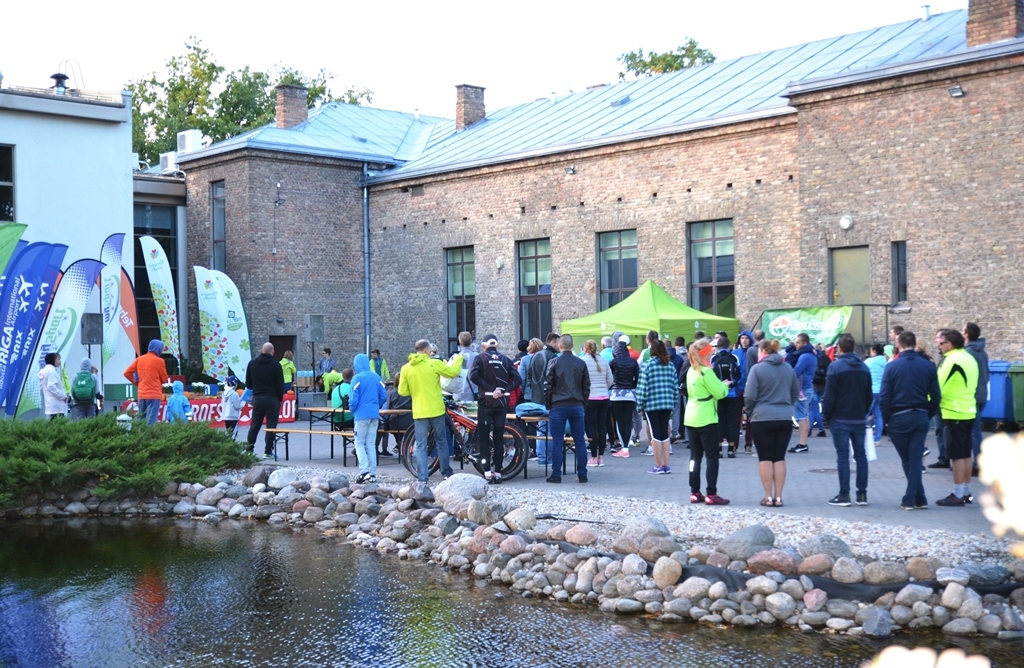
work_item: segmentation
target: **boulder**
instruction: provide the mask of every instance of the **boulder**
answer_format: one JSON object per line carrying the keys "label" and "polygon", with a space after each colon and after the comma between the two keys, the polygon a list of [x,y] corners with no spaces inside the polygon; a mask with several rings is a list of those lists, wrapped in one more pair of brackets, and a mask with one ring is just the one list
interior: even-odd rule
{"label": "boulder", "polygon": [[713,566],[719,568],[727,568],[731,562],[729,556],[722,552],[714,551],[707,556],[706,563],[709,566]]}
{"label": "boulder", "polygon": [[864,634],[870,637],[881,638],[889,637],[892,633],[894,629],[893,619],[888,611],[877,607],[871,606],[865,616],[862,626]]}
{"label": "boulder", "polygon": [[798,547],[800,555],[805,558],[817,554],[824,554],[830,556],[833,560],[837,560],[842,557],[853,558],[853,552],[843,540],[836,536],[828,534],[823,534],[811,538],[801,543]]}
{"label": "boulder", "polygon": [[1001,584],[1010,578],[1010,571],[1004,566],[997,564],[964,564],[957,567],[957,569],[966,572],[969,576],[969,586],[993,586]]}
{"label": "boulder", "polygon": [[331,475],[328,481],[329,491],[332,492],[351,487],[350,478],[345,474],[338,473]]}
{"label": "boulder", "polygon": [[802,560],[797,569],[799,574],[804,575],[826,575],[830,573],[834,565],[834,559],[826,554],[820,554],[810,555]]}
{"label": "boulder", "polygon": [[822,589],[811,589],[804,594],[803,599],[806,610],[813,612],[816,612],[823,609],[828,599],[827,595]]}
{"label": "boulder", "polygon": [[731,560],[746,560],[756,553],[773,548],[775,543],[775,535],[766,525],[756,524],[738,530],[721,540],[716,546],[716,551],[728,555]]}
{"label": "boulder", "polygon": [[840,557],[836,561],[833,567],[831,577],[836,581],[848,584],[854,584],[863,582],[864,576],[864,568],[858,561],[851,557]]}
{"label": "boulder", "polygon": [[528,550],[529,546],[526,541],[521,535],[513,534],[501,541],[499,548],[502,553],[511,556],[517,556]]}
{"label": "boulder", "polygon": [[913,584],[908,584],[896,594],[895,604],[911,607],[916,603],[927,601],[933,593],[931,587]]}
{"label": "boulder", "polygon": [[762,574],[774,571],[787,575],[797,573],[798,562],[795,556],[788,551],[777,549],[770,549],[755,553],[747,559],[747,569],[754,574]]}
{"label": "boulder", "polygon": [[875,561],[864,566],[864,582],[871,585],[896,584],[906,582],[909,577],[906,566],[901,563],[881,561]]}
{"label": "boulder", "polygon": [[912,557],[907,564],[907,572],[913,579],[930,581],[936,579],[936,574],[939,568],[948,566],[943,560],[933,557]]}
{"label": "boulder", "polygon": [[303,521],[307,523],[314,524],[321,521],[324,517],[324,513],[323,509],[315,506],[308,506],[303,512]]}
{"label": "boulder", "polygon": [[978,632],[976,621],[966,618],[958,618],[950,621],[942,627],[943,633],[950,635],[972,635]]}
{"label": "boulder", "polygon": [[667,537],[671,535],[670,531],[662,521],[656,518],[647,516],[629,518],[626,523],[620,535],[631,537],[642,543],[644,539],[651,536],[658,537]]}
{"label": "boulder", "polygon": [[576,545],[581,546],[594,545],[597,541],[597,536],[593,529],[588,524],[577,524],[566,531],[565,540],[570,543]]}
{"label": "boulder", "polygon": [[781,621],[789,618],[796,612],[796,603],[790,595],[783,592],[777,592],[770,595],[765,598],[765,608],[774,618]]}
{"label": "boulder", "polygon": [[965,587],[970,584],[970,574],[963,570],[955,568],[939,568],[936,572],[936,580],[943,585],[947,585],[954,582]]}
{"label": "boulder", "polygon": [[622,575],[645,575],[648,567],[648,562],[636,554],[629,554],[623,559],[621,571]]}
{"label": "boulder", "polygon": [[656,586],[660,589],[671,587],[676,585],[682,573],[682,565],[674,559],[668,556],[662,556],[655,563],[652,576]]}
{"label": "boulder", "polygon": [[651,562],[655,562],[662,557],[667,557],[679,550],[679,546],[674,539],[669,537],[657,536],[648,536],[641,542],[639,553],[644,559]]}
{"label": "boulder", "polygon": [[634,554],[639,552],[640,544],[637,539],[629,536],[624,536],[620,535],[614,539],[612,546],[613,552],[620,554]]}
{"label": "boulder", "polygon": [[272,489],[281,490],[289,484],[298,480],[298,476],[295,470],[291,468],[278,468],[273,470],[269,475],[266,482],[268,488]]}
{"label": "boulder", "polygon": [[711,586],[711,582],[704,578],[693,576],[687,579],[676,587],[673,593],[675,598],[684,598],[694,602],[699,601],[707,596]]}
{"label": "boulder", "polygon": [[487,490],[487,481],[476,475],[461,473],[456,473],[447,480],[438,485],[434,493],[434,497],[439,504],[445,505],[450,501],[457,501],[476,499],[483,499]]}
{"label": "boulder", "polygon": [[533,511],[529,508],[524,507],[520,507],[514,509],[505,515],[503,520],[508,527],[512,532],[521,531],[529,531],[536,527],[537,521]]}
{"label": "boulder", "polygon": [[750,579],[746,582],[746,590],[752,594],[759,594],[767,596],[776,592],[779,588],[779,584],[770,578],[761,575]]}

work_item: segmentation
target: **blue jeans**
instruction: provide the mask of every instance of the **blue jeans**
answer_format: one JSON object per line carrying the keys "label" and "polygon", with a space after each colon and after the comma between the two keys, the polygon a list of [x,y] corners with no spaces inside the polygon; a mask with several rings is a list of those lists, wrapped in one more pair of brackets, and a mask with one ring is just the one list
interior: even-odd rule
{"label": "blue jeans", "polygon": [[868,478],[868,465],[865,449],[866,428],[862,421],[854,423],[840,421],[833,419],[830,425],[834,446],[836,450],[838,475],[840,486],[839,495],[850,495],[850,476],[849,447],[852,441],[856,466],[856,491],[866,493]]}
{"label": "blue jeans", "polygon": [[161,404],[161,399],[141,399],[138,401],[139,413],[145,416],[148,424],[153,425],[158,421]]}
{"label": "blue jeans", "polygon": [[938,454],[938,461],[948,463],[945,451],[944,438],[944,425],[940,415],[937,413],[932,419],[932,424],[935,428],[936,439]]}
{"label": "blue jeans", "polygon": [[361,473],[367,473],[375,476],[377,459],[375,446],[377,429],[379,422],[379,418],[355,420],[355,447],[357,454],[358,466]]}
{"label": "blue jeans", "polygon": [[873,436],[875,441],[877,442],[881,440],[883,426],[883,422],[878,393],[874,393],[870,411],[874,418]]}
{"label": "blue jeans", "polygon": [[930,429],[930,421],[926,411],[912,410],[891,416],[888,428],[888,433],[900,457],[907,483],[906,491],[902,499],[902,506],[926,506],[927,502],[922,482],[921,465],[926,437]]}
{"label": "blue jeans", "polygon": [[981,428],[981,414],[987,403],[986,401],[976,403],[976,416],[972,430],[972,454],[976,465],[977,459],[980,452],[981,442],[983,439]]}
{"label": "blue jeans", "polygon": [[[414,425],[416,441],[415,457],[417,478],[421,482],[427,482],[429,475],[428,451],[436,451],[439,458],[442,475],[447,477],[453,474],[449,461],[450,455],[447,438],[446,415],[443,414],[435,417],[414,419]],[[428,448],[428,436],[430,441]]]}
{"label": "blue jeans", "polygon": [[548,430],[548,421],[538,421],[535,425],[535,430],[537,438],[534,442],[535,451],[537,456],[538,464],[543,465],[548,463],[548,442],[547,438]]}
{"label": "blue jeans", "polygon": [[814,430],[816,425],[819,430],[824,431],[824,423],[821,411],[821,396],[817,391],[812,389],[808,396],[810,401],[809,408],[810,431]]}
{"label": "blue jeans", "polygon": [[552,441],[551,463],[553,468],[551,477],[560,478],[563,470],[565,426],[568,421],[574,442],[576,458],[576,472],[579,478],[587,477],[587,443],[585,433],[585,411],[583,406],[563,406],[561,407],[552,407],[549,412],[549,424]]}

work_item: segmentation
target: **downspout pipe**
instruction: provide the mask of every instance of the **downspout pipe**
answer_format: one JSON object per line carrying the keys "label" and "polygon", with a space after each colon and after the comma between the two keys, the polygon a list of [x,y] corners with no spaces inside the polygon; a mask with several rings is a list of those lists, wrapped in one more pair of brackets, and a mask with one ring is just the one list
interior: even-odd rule
{"label": "downspout pipe", "polygon": [[368,164],[363,162],[363,179],[364,183],[362,195],[363,245],[364,293],[364,353],[369,355],[370,349],[371,322],[370,303],[370,279],[369,216],[368,187],[365,182],[369,175]]}

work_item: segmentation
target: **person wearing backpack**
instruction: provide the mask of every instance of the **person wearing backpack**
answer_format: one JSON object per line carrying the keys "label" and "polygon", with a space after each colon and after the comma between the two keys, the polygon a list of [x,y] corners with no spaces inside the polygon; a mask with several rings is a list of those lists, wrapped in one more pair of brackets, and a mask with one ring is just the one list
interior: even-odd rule
{"label": "person wearing backpack", "polygon": [[79,371],[72,382],[70,396],[72,401],[71,416],[73,420],[95,417],[97,413],[97,400],[102,400],[102,395],[99,391],[99,381],[94,369],[90,358],[86,357],[82,360]]}
{"label": "person wearing backpack", "polygon": [[354,422],[352,414],[349,409],[349,402],[352,389],[352,380],[354,373],[353,368],[346,368],[341,372],[342,382],[335,385],[331,388],[330,398],[331,408],[343,410],[333,413],[332,419],[334,431],[341,431],[354,428]]}
{"label": "person wearing backpack", "polygon": [[735,458],[736,454],[739,434],[739,400],[736,387],[742,375],[740,363],[737,357],[732,350],[730,341],[726,335],[720,335],[717,339],[718,352],[713,355],[711,362],[712,369],[719,380],[729,383],[729,390],[725,397],[718,401],[719,435],[727,446],[727,458]]}
{"label": "person wearing backpack", "polygon": [[812,391],[810,395],[809,413],[810,427],[811,433],[818,426],[817,437],[826,437],[825,425],[821,410],[821,403],[823,399],[828,368],[833,360],[822,350],[816,348],[817,362],[812,380]]}

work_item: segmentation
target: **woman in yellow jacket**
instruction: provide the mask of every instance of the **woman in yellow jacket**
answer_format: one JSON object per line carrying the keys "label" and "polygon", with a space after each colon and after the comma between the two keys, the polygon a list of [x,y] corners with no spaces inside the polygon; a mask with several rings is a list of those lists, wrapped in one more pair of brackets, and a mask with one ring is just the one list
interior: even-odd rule
{"label": "woman in yellow jacket", "polygon": [[[688,350],[690,366],[686,373],[687,402],[684,417],[684,424],[689,430],[690,453],[689,480],[691,491],[690,502],[711,505],[727,505],[730,501],[717,495],[717,483],[720,454],[717,402],[728,394],[730,381],[721,381],[710,367],[710,339],[704,338],[693,343]],[[706,478],[707,486],[707,497],[700,492],[700,473],[702,458],[707,456]]]}
{"label": "woman in yellow jacket", "polygon": [[289,350],[284,352],[283,357],[280,362],[282,368],[284,379],[284,391],[287,392],[292,389],[294,377],[297,371],[293,359],[294,359],[292,351]]}

